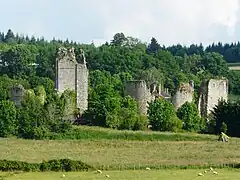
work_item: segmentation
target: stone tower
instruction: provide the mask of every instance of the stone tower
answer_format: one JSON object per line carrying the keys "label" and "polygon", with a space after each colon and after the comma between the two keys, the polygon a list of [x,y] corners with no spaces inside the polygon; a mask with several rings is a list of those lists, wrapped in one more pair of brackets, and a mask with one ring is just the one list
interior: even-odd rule
{"label": "stone tower", "polygon": [[124,91],[124,95],[128,95],[135,99],[138,102],[139,108],[140,113],[147,115],[147,111],[150,103],[159,97],[163,97],[165,99],[170,99],[170,95],[168,93],[168,89],[163,90],[160,84],[156,83],[149,84],[149,86],[148,86],[146,81],[144,80],[131,80],[133,81],[128,81],[125,85]]}
{"label": "stone tower", "polygon": [[88,77],[89,73],[86,64],[86,62],[83,50],[80,50],[80,55],[77,57],[75,57],[74,49],[72,48],[68,51],[66,48],[60,47],[57,53],[56,64],[56,89],[61,93],[65,91],[67,89],[72,90],[76,92],[76,101],[77,107],[80,111],[80,114],[83,114],[86,109],[87,111],[88,105]]}
{"label": "stone tower", "polygon": [[20,107],[21,105],[22,100],[25,92],[25,90],[23,86],[19,84],[16,84],[18,85],[14,85],[11,89],[10,92],[11,96],[9,97],[11,97],[11,101],[15,103],[16,106]]}
{"label": "stone tower", "polygon": [[206,117],[214,108],[218,103],[218,101],[222,99],[223,100],[227,101],[228,99],[228,80],[226,79],[210,79],[210,80],[202,82],[202,83],[199,90],[199,99],[198,108],[201,115],[201,116]]}
{"label": "stone tower", "polygon": [[193,101],[194,95],[194,86],[192,81],[189,83],[181,83],[177,91],[173,97],[172,100],[172,102],[176,110],[181,107],[184,103],[189,102],[191,103]]}
{"label": "stone tower", "polygon": [[151,95],[150,90],[147,86],[146,82],[143,80],[134,80],[132,81],[128,81],[125,86],[124,90],[124,94],[133,97],[137,101],[139,105],[139,109],[141,113],[146,115],[147,114],[148,104],[147,102],[151,101]]}

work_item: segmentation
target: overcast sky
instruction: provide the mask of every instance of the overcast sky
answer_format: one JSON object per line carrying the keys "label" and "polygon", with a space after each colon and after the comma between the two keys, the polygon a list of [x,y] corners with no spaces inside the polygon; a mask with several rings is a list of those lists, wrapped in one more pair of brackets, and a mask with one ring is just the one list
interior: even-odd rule
{"label": "overcast sky", "polygon": [[126,35],[135,37],[145,42],[149,42],[151,37],[155,37],[160,44],[170,45],[178,43],[188,45],[192,43],[203,43],[204,45],[219,41],[224,42],[240,41],[240,0],[0,0],[1,9],[0,14],[0,31],[6,32],[9,28],[16,32],[30,35],[43,36],[47,39],[58,38],[65,40],[66,38],[82,43],[89,43],[93,42],[97,44],[110,40],[116,32],[122,32]]}

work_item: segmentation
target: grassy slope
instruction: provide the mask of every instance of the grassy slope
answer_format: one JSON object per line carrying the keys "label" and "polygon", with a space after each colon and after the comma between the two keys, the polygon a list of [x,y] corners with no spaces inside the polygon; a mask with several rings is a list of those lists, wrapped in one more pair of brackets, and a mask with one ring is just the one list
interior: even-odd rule
{"label": "grassy slope", "polygon": [[62,136],[57,136],[54,138],[59,139],[78,139],[78,140],[82,139],[87,140],[85,139],[94,140],[99,140],[103,139],[110,140],[129,140],[150,141],[201,141],[215,141],[217,138],[217,136],[211,135],[202,135],[195,133],[177,133],[163,132],[141,131],[121,131],[103,128],[98,127],[78,126],[71,132],[66,134],[65,134],[61,137]]}
{"label": "grassy slope", "polygon": [[[240,153],[239,148],[240,144],[240,140],[232,137],[230,143],[226,143],[218,142],[216,136],[198,135],[193,134],[192,137],[199,136],[203,140],[194,141],[194,138],[189,138],[189,141],[174,141],[172,137],[169,141],[140,141],[108,139],[101,138],[93,140],[94,139],[70,140],[46,140],[42,141],[15,139],[0,139],[0,159],[16,160],[32,162],[40,162],[44,160],[65,158],[69,158],[75,160],[80,160],[91,165],[98,167],[114,169],[120,169],[139,168],[148,166],[157,168],[161,168],[165,165],[169,166],[188,165],[202,165],[211,164],[215,165],[240,162]],[[117,137],[117,134],[125,133],[134,134],[134,132],[123,132],[90,127],[80,127],[91,134],[89,130],[95,131],[99,133],[99,137],[102,137],[101,132],[108,132],[108,137],[112,134]],[[137,132],[144,134],[141,136],[149,136],[153,134],[160,137],[162,136],[173,136],[169,133]],[[184,134],[181,136],[191,136],[191,134]]]}
{"label": "grassy slope", "polygon": [[235,71],[240,70],[240,63],[228,63],[228,66],[230,70],[237,70]]}
{"label": "grassy slope", "polygon": [[[217,169],[218,174],[216,175],[211,172],[205,173],[201,171],[197,170],[171,170],[149,171],[113,171],[103,172],[103,174],[97,174],[93,172],[83,172],[79,173],[73,172],[69,173],[65,173],[65,180],[74,180],[72,179],[81,180],[91,180],[95,179],[102,180],[107,179],[105,175],[110,175],[109,179],[120,180],[135,180],[139,179],[144,180],[160,180],[158,179],[165,180],[191,180],[195,179],[214,180],[228,180],[239,179],[240,170],[233,170],[223,169],[219,170]],[[0,173],[0,178],[4,176],[9,180],[17,179],[22,180],[43,180],[41,179],[48,180],[57,180],[62,179],[62,173],[46,172],[44,173],[25,173],[14,175],[9,175],[9,173]],[[202,177],[198,176],[199,171],[205,175]]]}

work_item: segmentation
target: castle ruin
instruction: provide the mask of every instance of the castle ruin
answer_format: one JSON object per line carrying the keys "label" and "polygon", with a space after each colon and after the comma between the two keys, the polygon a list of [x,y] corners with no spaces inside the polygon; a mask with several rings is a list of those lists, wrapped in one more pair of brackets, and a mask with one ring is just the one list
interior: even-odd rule
{"label": "castle ruin", "polygon": [[[89,72],[86,65],[86,61],[85,56],[83,50],[80,50],[80,53],[78,57],[75,56],[74,48],[68,49],[62,47],[58,49],[56,61],[56,79],[55,83],[57,91],[61,93],[68,89],[76,92],[76,102],[78,110],[81,116],[88,107],[88,80]],[[125,96],[128,95],[136,99],[139,105],[139,111],[143,114],[147,115],[148,106],[150,102],[155,100],[156,97],[164,97],[172,102],[176,110],[182,106],[186,102],[193,102],[194,96],[194,84],[192,80],[190,83],[182,83],[178,88],[175,94],[171,97],[168,92],[168,90],[163,88],[159,85],[155,83],[149,85],[143,80],[132,80],[134,81],[129,81],[125,84],[124,93]],[[211,112],[221,99],[227,101],[228,99],[228,79],[210,79],[210,80],[202,82],[198,91],[199,97],[198,104],[198,108],[200,113],[202,117],[206,117]],[[17,106],[21,106],[21,102],[25,91],[21,85],[13,86],[11,90],[11,99]]]}
{"label": "castle ruin", "polygon": [[56,87],[57,91],[61,93],[68,89],[73,91],[76,92],[76,104],[80,114],[83,114],[86,109],[87,111],[88,105],[88,77],[89,73],[86,65],[86,61],[85,56],[83,50],[80,50],[80,54],[77,58],[75,55],[74,49],[72,48],[68,50],[66,48],[60,47],[57,53],[56,64]]}
{"label": "castle ruin", "polygon": [[202,117],[207,117],[208,114],[211,113],[211,112],[218,103],[220,99],[221,100],[227,101],[228,99],[228,80],[226,79],[210,79],[210,80],[202,82],[199,89],[199,97],[198,108],[200,113]]}
{"label": "castle ruin", "polygon": [[19,84],[17,84],[13,86],[10,91],[10,97],[12,102],[14,102],[17,107],[20,107],[21,105],[22,100],[25,92],[25,90],[23,86]]}
{"label": "castle ruin", "polygon": [[131,80],[133,81],[129,81],[125,84],[124,93],[126,97],[128,95],[134,98],[138,103],[140,112],[141,113],[146,115],[147,113],[148,107],[148,103],[152,101],[157,97],[162,96],[167,99],[171,97],[167,94],[167,90],[163,91],[160,85],[154,84],[154,83],[149,86],[151,87],[148,87],[146,81],[142,80]]}
{"label": "castle ruin", "polygon": [[193,82],[189,83],[181,83],[175,94],[172,99],[172,102],[176,110],[181,107],[184,103],[189,102],[191,103],[193,101],[194,95],[194,89]]}
{"label": "castle ruin", "polygon": [[[170,99],[174,106],[176,110],[181,107],[184,103],[189,102],[193,102],[194,98],[194,84],[192,80],[188,83],[181,83],[175,94],[171,98],[168,93],[167,89],[162,90],[161,86],[156,86],[156,84],[152,84],[149,88],[144,80],[136,80],[134,81],[130,81],[126,83],[125,88],[124,94],[133,97],[138,102],[139,106],[140,113],[147,115],[148,106],[150,102],[155,100],[155,98],[160,96],[166,99]],[[202,117],[206,117],[213,109],[218,103],[222,99],[227,101],[228,97],[228,81],[224,79],[219,80],[217,79],[211,79],[202,83],[199,89],[199,97],[198,108],[200,113]]]}

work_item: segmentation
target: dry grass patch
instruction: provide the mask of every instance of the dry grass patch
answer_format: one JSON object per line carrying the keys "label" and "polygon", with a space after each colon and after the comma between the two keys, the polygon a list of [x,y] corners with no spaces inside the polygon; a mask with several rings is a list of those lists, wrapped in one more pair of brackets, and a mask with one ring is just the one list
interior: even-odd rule
{"label": "dry grass patch", "polygon": [[103,166],[106,168],[122,169],[143,166],[155,166],[156,168],[160,165],[185,165],[224,164],[237,162],[240,163],[240,150],[239,152],[240,142],[238,139],[232,139],[229,143],[200,141],[196,142],[192,141],[137,141],[111,140],[80,140],[76,141],[72,140],[71,141],[57,140],[53,141],[47,140],[39,141],[33,140],[11,139],[0,139],[0,159],[15,160],[31,162],[40,162],[44,160],[69,158],[75,160],[80,160],[93,166]]}

